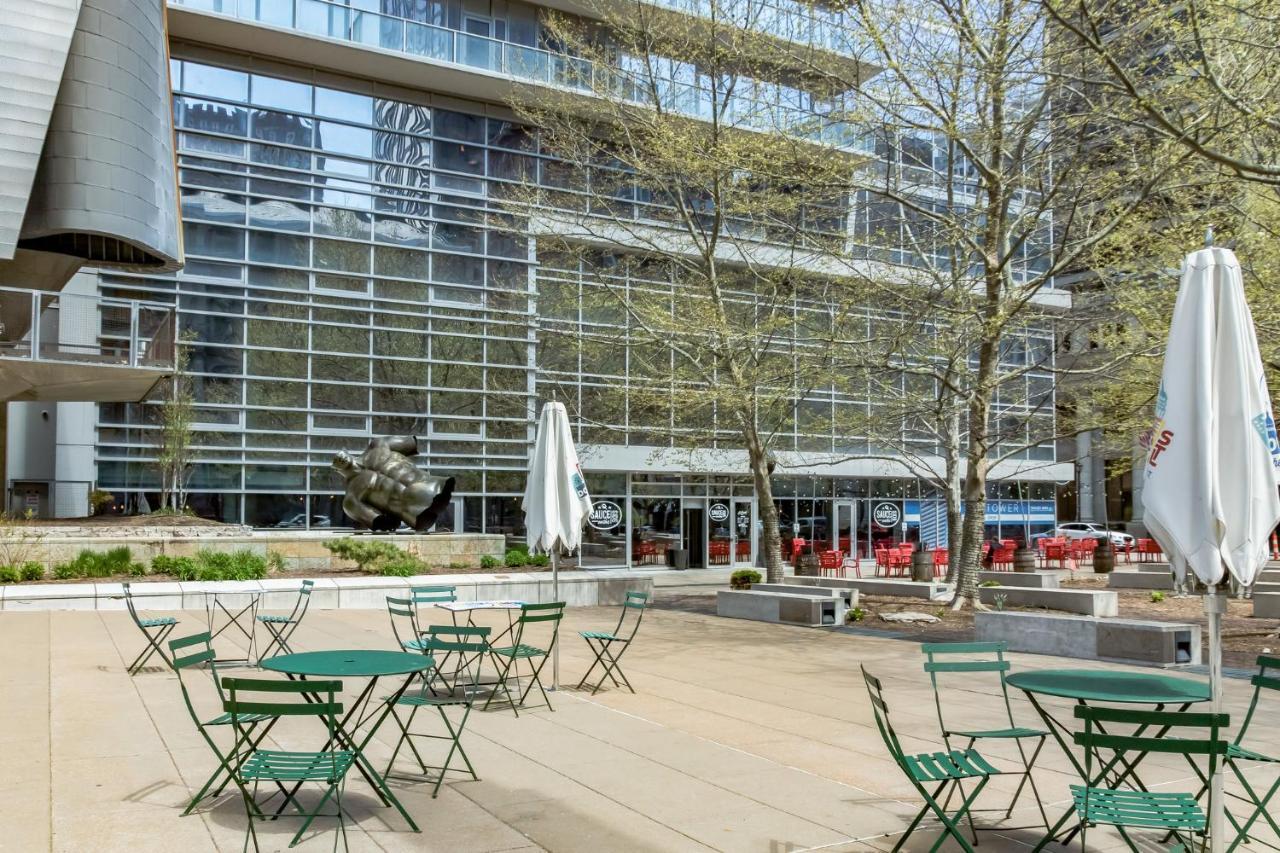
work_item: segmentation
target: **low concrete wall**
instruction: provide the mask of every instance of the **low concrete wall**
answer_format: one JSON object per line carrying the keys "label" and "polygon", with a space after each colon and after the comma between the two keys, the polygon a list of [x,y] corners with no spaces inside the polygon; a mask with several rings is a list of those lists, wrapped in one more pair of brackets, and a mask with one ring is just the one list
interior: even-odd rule
{"label": "low concrete wall", "polygon": [[754,588],[747,590],[717,590],[717,616],[813,627],[838,625],[843,623],[845,609],[841,597],[837,594],[827,596],[790,592],[761,591]]}
{"label": "low concrete wall", "polygon": [[[348,531],[252,531],[238,527],[179,528],[143,527],[124,530],[110,529],[112,535],[62,535],[40,534],[30,559],[44,564],[49,572],[57,564],[70,561],[82,550],[104,551],[119,546],[128,546],[137,560],[147,563],[157,555],[189,556],[202,549],[223,552],[246,550],[265,555],[269,551],[280,553],[287,569],[306,572],[347,571],[355,568],[353,563],[333,557],[323,544],[329,540],[355,535]],[[388,541],[416,556],[429,565],[444,568],[454,565],[477,569],[483,556],[504,557],[505,537],[499,534],[422,534],[377,536],[378,541]],[[80,532],[86,528],[70,528]]]}
{"label": "low concrete wall", "polygon": [[1201,636],[1199,625],[1065,615],[999,611],[980,611],[975,613],[975,639],[979,641],[1005,641],[1011,651],[1043,654],[1087,660],[1099,659],[1167,665],[1200,663]]}
{"label": "low concrete wall", "polygon": [[[835,587],[842,586],[859,590],[861,594],[905,597],[928,600],[935,600],[947,597],[951,588],[943,582],[920,582],[884,579],[835,579],[825,578],[820,580],[823,586]],[[835,580],[843,580],[838,585]]]}
{"label": "low concrete wall", "polygon": [[1114,589],[1164,590],[1171,591],[1175,588],[1172,574],[1168,572],[1138,571],[1117,571],[1110,574],[1108,581],[1108,587]]}
{"label": "low concrete wall", "polygon": [[1022,573],[995,571],[979,571],[978,576],[978,583],[994,581],[1004,586],[1050,589],[1059,589],[1059,577],[1056,571],[1038,571]]}
{"label": "low concrete wall", "polygon": [[[429,575],[406,578],[384,577],[317,578],[309,607],[321,609],[385,609],[386,598],[404,595],[410,586],[440,585],[454,586],[459,601],[492,600],[519,600],[531,602],[554,601],[550,572],[493,574]],[[261,592],[260,609],[268,612],[292,608],[301,579],[267,579],[258,581],[188,582],[138,582],[132,585],[136,609],[152,611],[204,610],[208,591],[227,596],[228,607],[237,600],[235,593]],[[27,584],[0,586],[0,610],[124,610],[125,604],[120,583]],[[653,575],[627,572],[565,572],[559,573],[558,596],[570,606],[621,605],[627,591],[653,592]]]}
{"label": "low concrete wall", "polygon": [[818,597],[838,597],[842,599],[847,609],[857,605],[859,598],[859,591],[853,588],[845,587],[835,587],[828,584],[824,585],[816,585],[789,583],[778,584],[758,583],[751,586],[752,591],[764,591],[811,595]]}
{"label": "low concrete wall", "polygon": [[1252,594],[1253,610],[1253,616],[1257,618],[1280,619],[1280,592],[1256,592]]}
{"label": "low concrete wall", "polygon": [[986,604],[993,604],[998,595],[1003,595],[1006,604],[1025,607],[1039,607],[1091,616],[1113,617],[1118,615],[1118,593],[1103,590],[1040,589],[1002,586],[998,587],[979,587],[979,599]]}

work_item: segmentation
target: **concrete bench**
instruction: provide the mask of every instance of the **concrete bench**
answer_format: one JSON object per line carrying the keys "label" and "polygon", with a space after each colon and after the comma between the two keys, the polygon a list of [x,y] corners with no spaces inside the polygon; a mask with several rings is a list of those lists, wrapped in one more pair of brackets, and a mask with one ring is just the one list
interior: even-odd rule
{"label": "concrete bench", "polygon": [[1114,617],[1118,615],[1118,594],[1110,590],[1041,589],[1001,586],[999,587],[979,587],[979,598],[985,604],[994,604],[996,597],[1002,595],[1006,604],[1024,607],[1041,607],[1092,616]]}
{"label": "concrete bench", "polygon": [[1160,572],[1148,571],[1116,571],[1111,573],[1108,579],[1108,587],[1114,589],[1165,590],[1170,591],[1174,590],[1174,581],[1171,571]]}
{"label": "concrete bench", "polygon": [[1054,571],[1016,572],[992,571],[981,571],[977,574],[979,583],[994,581],[1003,586],[1054,589],[1059,588],[1059,575]]}
{"label": "concrete bench", "polygon": [[1197,664],[1201,662],[1201,628],[1197,624],[1004,611],[980,611],[975,613],[975,638],[979,641],[1005,641],[1011,651],[1044,654],[1087,660],[1108,660],[1165,665]]}
{"label": "concrete bench", "polygon": [[1280,592],[1257,592],[1255,586],[1255,591],[1252,596],[1253,606],[1253,616],[1257,618],[1280,619]]}
{"label": "concrete bench", "polygon": [[934,600],[948,597],[951,588],[943,582],[919,582],[881,578],[841,578],[802,576],[789,576],[783,579],[785,583],[805,586],[857,590],[866,595],[898,596]]}
{"label": "concrete bench", "polygon": [[837,596],[826,597],[800,593],[750,590],[717,590],[717,616],[805,626],[830,626],[842,624],[844,616],[843,600]]}
{"label": "concrete bench", "polygon": [[859,597],[858,590],[848,587],[834,587],[827,585],[818,586],[805,584],[786,583],[780,584],[756,583],[751,586],[752,591],[778,592],[792,594],[812,595],[818,597],[836,597],[842,600],[847,609],[857,605]]}

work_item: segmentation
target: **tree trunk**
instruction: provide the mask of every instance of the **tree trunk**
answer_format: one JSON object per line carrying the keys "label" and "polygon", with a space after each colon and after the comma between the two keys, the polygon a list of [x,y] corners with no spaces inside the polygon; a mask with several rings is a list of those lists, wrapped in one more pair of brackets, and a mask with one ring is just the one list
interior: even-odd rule
{"label": "tree trunk", "polygon": [[945,464],[945,487],[946,513],[948,525],[948,553],[949,557],[946,581],[952,584],[956,583],[959,572],[963,539],[963,515],[961,510],[962,500],[962,484],[960,476],[960,459],[961,447],[959,410],[954,407],[946,425]]}
{"label": "tree trunk", "polygon": [[754,483],[759,515],[762,525],[762,533],[759,545],[768,583],[782,583],[784,570],[781,554],[777,509],[772,496],[769,455],[754,427],[745,429],[749,463]]}

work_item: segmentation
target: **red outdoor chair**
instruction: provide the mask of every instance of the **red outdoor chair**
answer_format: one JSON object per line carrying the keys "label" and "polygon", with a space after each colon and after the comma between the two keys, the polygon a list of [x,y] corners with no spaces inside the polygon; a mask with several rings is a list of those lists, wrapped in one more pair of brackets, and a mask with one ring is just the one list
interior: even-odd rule
{"label": "red outdoor chair", "polygon": [[739,561],[750,560],[751,544],[749,541],[738,541],[736,544],[736,557]]}
{"label": "red outdoor chair", "polygon": [[885,548],[875,548],[876,571],[876,575],[880,575],[880,570],[883,569],[886,576],[889,574],[890,561],[889,560],[889,549]]}
{"label": "red outdoor chair", "polygon": [[909,574],[910,570],[912,551],[909,543],[891,550],[889,555],[890,569],[895,570],[898,576],[904,576]]}
{"label": "red outdoor chair", "polygon": [[818,555],[819,561],[819,576],[826,576],[829,574],[834,577],[844,577],[844,565],[843,556],[841,552],[837,550],[820,551]]}
{"label": "red outdoor chair", "polygon": [[935,577],[944,576],[948,570],[949,564],[949,552],[947,548],[936,548],[933,552],[933,561]]}
{"label": "red outdoor chair", "polygon": [[633,550],[633,560],[640,563],[656,561],[657,555],[657,549],[655,543],[647,541],[641,541]]}
{"label": "red outdoor chair", "polygon": [[993,569],[1000,571],[1011,571],[1013,567],[1014,555],[1015,548],[1011,545],[1002,545],[996,551],[993,557],[992,562]]}

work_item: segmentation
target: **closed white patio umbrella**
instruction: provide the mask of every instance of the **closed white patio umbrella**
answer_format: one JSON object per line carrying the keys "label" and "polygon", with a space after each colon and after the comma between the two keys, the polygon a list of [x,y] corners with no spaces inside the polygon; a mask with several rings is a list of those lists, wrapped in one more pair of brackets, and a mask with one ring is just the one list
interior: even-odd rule
{"label": "closed white patio umbrella", "polygon": [[[521,506],[526,518],[526,540],[531,553],[544,552],[550,555],[553,580],[553,600],[558,601],[558,564],[561,549],[571,552],[580,548],[583,525],[591,509],[591,502],[581,470],[565,406],[558,402],[548,402],[542,408],[526,487]],[[553,690],[559,686],[559,645],[558,641],[553,653]]]}
{"label": "closed white patio umbrella", "polygon": [[[1210,680],[1214,713],[1221,709],[1221,616],[1227,608],[1222,586],[1228,574],[1250,587],[1266,559],[1268,537],[1280,519],[1276,469],[1280,459],[1273,414],[1251,314],[1245,300],[1239,263],[1231,250],[1207,247],[1186,257],[1168,341],[1145,468],[1145,523],[1168,555],[1180,583],[1188,569],[1206,584],[1205,610],[1208,618]],[[1213,853],[1223,850],[1224,836],[1221,765],[1211,782],[1210,832]]]}

